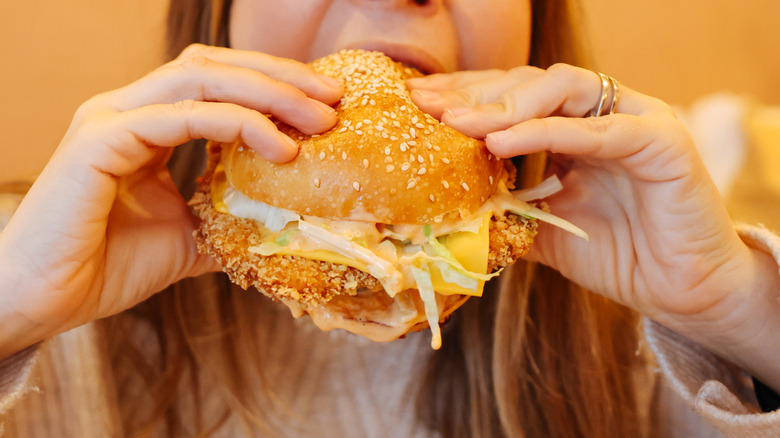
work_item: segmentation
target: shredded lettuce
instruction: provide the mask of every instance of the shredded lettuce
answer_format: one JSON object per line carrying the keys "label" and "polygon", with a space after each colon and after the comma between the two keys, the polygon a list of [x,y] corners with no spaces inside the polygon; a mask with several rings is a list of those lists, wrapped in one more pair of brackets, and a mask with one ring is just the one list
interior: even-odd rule
{"label": "shredded lettuce", "polygon": [[299,220],[300,216],[296,213],[285,209],[279,208],[257,201],[251,199],[229,186],[225,191],[223,200],[228,210],[232,215],[244,218],[253,219],[263,223],[265,227],[274,232],[279,232],[289,223]]}
{"label": "shredded lettuce", "polygon": [[430,238],[426,245],[423,245],[423,248],[430,261],[435,262],[444,262],[449,265],[459,273],[471,279],[486,281],[500,274],[499,273],[487,274],[476,273],[468,270],[457,260],[449,249],[435,238]]}
{"label": "shredded lettuce", "polygon": [[307,222],[303,220],[298,220],[298,229],[312,239],[316,240],[323,249],[327,249],[363,262],[367,265],[370,274],[378,279],[390,296],[394,296],[403,289],[403,277],[400,271],[391,262],[380,257],[370,250],[351,241],[339,235]]}
{"label": "shredded lettuce", "polygon": [[551,175],[539,184],[531,188],[513,191],[510,193],[517,199],[525,202],[533,200],[542,199],[552,195],[563,189],[563,185],[562,184],[556,175]]}
{"label": "shredded lettuce", "polygon": [[280,245],[275,242],[263,242],[261,244],[247,248],[249,252],[257,254],[264,256],[271,256],[284,249],[284,247]]}
{"label": "shredded lettuce", "polygon": [[421,267],[412,266],[411,270],[414,278],[421,298],[424,304],[425,314],[430,327],[432,336],[431,345],[433,349],[438,350],[442,346],[441,330],[439,324],[439,314],[435,291],[433,287],[430,271],[426,265],[421,265]]}
{"label": "shredded lettuce", "polygon": [[586,240],[590,240],[588,234],[583,230],[566,220],[535,207],[531,206],[529,210],[523,211],[515,211],[509,207],[507,210],[513,213],[527,217],[529,217],[543,221],[558,227]]}
{"label": "shredded lettuce", "polygon": [[448,263],[448,262],[438,260],[432,262],[440,272],[444,281],[448,283],[455,284],[469,290],[476,292],[479,286],[480,281],[472,276],[472,273],[466,274],[462,271]]}
{"label": "shredded lettuce", "polygon": [[496,210],[506,211],[529,218],[537,219],[549,223],[586,240],[589,240],[587,233],[578,227],[571,223],[550,213],[544,211],[516,198],[509,193],[505,192],[494,195],[491,199],[491,207]]}
{"label": "shredded lettuce", "polygon": [[281,234],[275,239],[275,243],[279,245],[280,246],[285,246],[289,245],[290,239],[294,233],[294,230],[288,230]]}

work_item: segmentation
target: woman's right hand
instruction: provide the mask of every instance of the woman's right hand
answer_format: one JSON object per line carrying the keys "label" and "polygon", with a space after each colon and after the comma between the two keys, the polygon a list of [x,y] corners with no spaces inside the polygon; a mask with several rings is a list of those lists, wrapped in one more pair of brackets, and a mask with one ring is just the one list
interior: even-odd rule
{"label": "woman's right hand", "polygon": [[336,123],[336,113],[330,106],[339,100],[343,91],[339,81],[318,74],[302,63],[253,52],[192,45],[177,58],[130,85],[92,98],[79,108],[66,135],[5,230],[0,235],[0,359],[48,337],[84,323],[125,310],[177,280],[219,269],[212,260],[197,253],[192,236],[196,220],[171,180],[165,164],[173,148],[192,139],[205,138],[226,143],[240,139],[270,161],[283,162],[294,158],[298,147],[263,114],[270,114],[306,133],[322,132]]}

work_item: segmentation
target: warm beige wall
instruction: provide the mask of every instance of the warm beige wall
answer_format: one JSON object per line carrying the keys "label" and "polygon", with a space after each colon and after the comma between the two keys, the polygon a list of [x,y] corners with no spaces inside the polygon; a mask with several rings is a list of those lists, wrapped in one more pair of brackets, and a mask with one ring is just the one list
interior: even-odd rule
{"label": "warm beige wall", "polygon": [[[1,0],[0,9],[3,25],[0,29],[0,80],[0,131],[4,140],[0,149],[0,180],[30,175],[39,171],[65,131],[73,112],[82,101],[95,94],[128,83],[161,62],[165,0]],[[776,78],[780,65],[780,3],[775,0],[744,0],[738,3],[716,0],[697,1],[685,0],[582,0],[586,7],[588,31],[600,68],[626,84],[676,103],[685,103],[703,94],[722,89],[753,92],[767,103],[780,103],[780,87]]]}
{"label": "warm beige wall", "polygon": [[3,139],[0,149],[0,181],[32,175],[39,172],[67,129],[71,116],[79,104],[95,94],[129,83],[158,64],[163,58],[162,34],[165,24],[166,0],[0,0],[0,103],[0,133]]}
{"label": "warm beige wall", "polygon": [[674,103],[687,103],[700,96],[720,90],[751,93],[764,103],[780,104],[780,3],[776,0],[743,0],[738,2],[723,0],[583,0],[586,5],[586,24],[591,30],[589,34],[600,69],[632,87]]}

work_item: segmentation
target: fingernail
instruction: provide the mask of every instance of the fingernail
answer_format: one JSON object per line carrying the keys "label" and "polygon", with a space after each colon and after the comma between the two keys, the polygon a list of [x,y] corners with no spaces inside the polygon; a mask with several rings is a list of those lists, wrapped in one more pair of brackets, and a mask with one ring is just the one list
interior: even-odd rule
{"label": "fingernail", "polygon": [[282,158],[283,159],[279,161],[287,161],[295,157],[297,154],[299,147],[298,143],[291,138],[286,135],[282,134],[281,136],[286,144],[290,147],[289,152],[293,152],[289,154],[281,154]]}
{"label": "fingernail", "polygon": [[450,118],[454,118],[466,115],[474,112],[474,107],[456,107],[454,108],[448,108],[444,111]]}
{"label": "fingernail", "polygon": [[330,76],[324,75],[319,75],[319,79],[325,84],[333,88],[338,88],[342,87],[342,81],[336,78]]}
{"label": "fingernail", "polygon": [[328,105],[322,102],[315,100],[314,101],[315,103],[317,108],[324,114],[329,117],[335,115],[336,113],[335,109]]}
{"label": "fingernail", "polygon": [[486,140],[495,143],[499,143],[503,142],[507,140],[512,136],[512,132],[508,130],[501,131],[497,131],[491,133],[486,136]]}
{"label": "fingernail", "polygon": [[441,94],[437,92],[429,90],[414,89],[412,92],[417,98],[430,101],[437,100],[442,98]]}

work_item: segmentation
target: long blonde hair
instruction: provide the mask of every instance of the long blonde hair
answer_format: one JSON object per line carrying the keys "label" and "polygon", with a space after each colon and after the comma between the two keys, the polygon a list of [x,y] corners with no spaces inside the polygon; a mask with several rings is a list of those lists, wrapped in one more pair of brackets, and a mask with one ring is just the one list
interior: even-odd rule
{"label": "long blonde hair", "polygon": [[[520,262],[490,287],[483,298],[471,300],[446,325],[446,342],[427,365],[416,409],[420,423],[446,437],[602,437],[642,435],[632,374],[637,364],[637,314],[575,285],[548,268]],[[227,390],[222,420],[238,413],[249,434],[274,435],[274,405],[274,395],[264,383],[261,359],[245,352],[258,351],[244,303],[248,295],[236,294],[223,276],[210,276],[183,281],[144,303],[103,323],[106,335],[113,338],[111,356],[117,367],[135,367],[120,385],[132,380],[148,389],[147,397],[128,397],[120,402],[127,434],[140,436],[163,425],[172,436],[182,431],[181,417],[194,419],[194,429],[204,436],[221,424],[207,424],[198,399],[188,405],[180,402],[181,393],[198,394],[196,388],[189,393],[181,387],[198,385],[195,376],[206,368],[220,377]],[[575,10],[568,0],[534,0],[531,63],[544,68],[558,61],[584,65],[575,30]],[[228,46],[227,28],[230,0],[172,0],[169,18],[169,52],[173,57],[192,42]],[[202,144],[178,148],[170,166],[184,196],[190,196],[204,160]],[[127,335],[141,323],[151,329],[159,339],[160,353],[154,361],[144,358]],[[241,375],[256,375],[256,386],[249,391],[242,387]],[[220,342],[200,343],[200,336],[215,336]],[[144,404],[143,400],[155,400],[153,405]]]}

